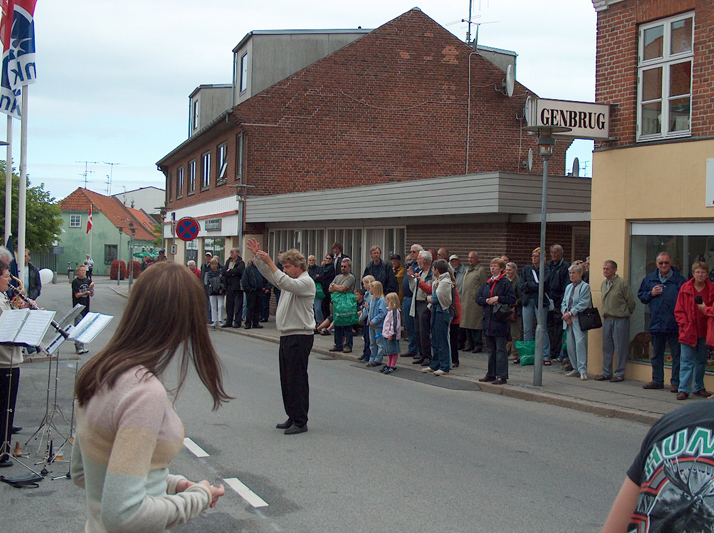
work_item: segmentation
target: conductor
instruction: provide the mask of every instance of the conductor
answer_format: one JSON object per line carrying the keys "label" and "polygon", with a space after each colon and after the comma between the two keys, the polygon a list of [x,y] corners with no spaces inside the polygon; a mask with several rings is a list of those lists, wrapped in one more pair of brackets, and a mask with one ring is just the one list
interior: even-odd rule
{"label": "conductor", "polygon": [[257,239],[248,239],[247,246],[255,256],[254,263],[264,277],[282,292],[276,312],[276,325],[280,333],[279,362],[281,385],[284,406],[288,419],[283,423],[276,424],[278,429],[284,429],[286,435],[300,434],[307,431],[308,412],[309,408],[308,359],[313,344],[315,324],[313,306],[316,291],[314,282],[307,273],[306,258],[297,249],[291,249],[284,253],[279,259],[283,266],[282,273],[265,251],[261,250]]}

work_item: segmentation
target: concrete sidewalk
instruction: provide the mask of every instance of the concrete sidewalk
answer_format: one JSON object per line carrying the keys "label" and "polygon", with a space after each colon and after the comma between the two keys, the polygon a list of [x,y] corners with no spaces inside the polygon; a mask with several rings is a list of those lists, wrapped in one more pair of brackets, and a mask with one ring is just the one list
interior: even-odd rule
{"label": "concrete sidewalk", "polygon": [[[434,379],[455,379],[475,382],[481,391],[531,401],[535,401],[579,410],[603,416],[625,419],[651,425],[663,415],[690,402],[707,400],[693,396],[685,401],[677,401],[667,385],[664,390],[646,390],[642,388],[642,382],[629,380],[620,383],[600,382],[590,379],[584,382],[578,378],[566,377],[559,363],[543,367],[542,386],[533,386],[534,366],[510,365],[508,385],[501,386],[478,382],[486,373],[488,356],[484,353],[476,354],[461,351],[460,356],[460,366],[451,370],[449,377],[428,376]],[[342,359],[357,361],[362,354],[363,344],[361,336],[355,336],[353,352],[349,354],[328,352],[333,345],[333,336],[315,335],[313,353],[333,356]],[[216,329],[225,334],[241,335],[277,343],[280,338],[272,315],[270,321],[262,324],[265,328],[248,330],[235,328]],[[421,368],[412,364],[412,358],[399,357],[398,368],[416,370]],[[110,287],[117,293],[126,296],[128,287],[124,284]],[[406,352],[406,341],[401,341],[402,353]]]}

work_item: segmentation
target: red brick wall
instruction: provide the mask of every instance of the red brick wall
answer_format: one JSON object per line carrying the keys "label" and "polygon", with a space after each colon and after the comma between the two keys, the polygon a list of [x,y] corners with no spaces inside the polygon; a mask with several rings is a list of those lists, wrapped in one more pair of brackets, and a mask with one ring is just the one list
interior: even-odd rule
{"label": "red brick wall", "polygon": [[[504,224],[474,224],[435,226],[437,225],[407,226],[406,235],[407,246],[416,243],[421,244],[426,249],[445,247],[453,254],[457,254],[465,264],[469,251],[478,251],[482,263],[505,253],[520,267],[531,263],[531,251],[538,246],[540,239],[540,224],[530,224],[502,223]],[[573,226],[566,224],[548,224],[546,230],[546,240],[548,246],[558,243],[564,248],[564,256],[569,262],[575,259],[585,259],[589,254],[589,225],[585,224],[574,233]],[[575,249],[573,249],[573,240],[575,234]]]}
{"label": "red brick wall", "polygon": [[639,25],[681,13],[695,10],[694,29],[694,60],[692,84],[692,108],[691,137],[710,136],[714,126],[714,99],[712,95],[714,88],[714,10],[711,0],[623,0],[598,13],[596,67],[596,102],[618,104],[611,112],[610,136],[620,138],[611,142],[597,143],[597,147],[608,148],[635,144],[636,134],[637,100],[637,50],[639,35]]}
{"label": "red brick wall", "polygon": [[[420,11],[412,10],[338,51],[269,88],[234,108],[231,119],[241,125],[204,145],[182,160],[182,165],[210,148],[215,162],[217,144],[228,139],[228,183],[235,177],[235,136],[240,130],[246,133],[245,183],[255,186],[248,193],[262,195],[297,192],[464,174],[466,170],[467,130],[469,134],[468,173],[491,171],[523,171],[521,164],[536,139],[523,134],[520,118],[528,89],[517,83],[512,99],[497,91],[506,74],[477,54],[470,56],[471,49]],[[199,185],[194,196],[170,202],[170,210],[234,193],[233,189],[221,185],[202,192]],[[567,142],[558,142],[553,159],[554,172],[564,171]],[[469,64],[471,72],[470,130],[468,127]],[[540,173],[540,157],[531,172]]]}

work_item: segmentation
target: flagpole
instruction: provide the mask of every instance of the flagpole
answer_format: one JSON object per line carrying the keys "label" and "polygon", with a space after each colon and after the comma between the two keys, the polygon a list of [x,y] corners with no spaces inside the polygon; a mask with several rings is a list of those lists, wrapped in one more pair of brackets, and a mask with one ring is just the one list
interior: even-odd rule
{"label": "flagpole", "polygon": [[23,85],[22,90],[21,117],[21,151],[20,172],[18,220],[18,278],[23,279],[25,267],[26,223],[26,193],[27,171],[27,132],[28,110],[28,85]]}
{"label": "flagpole", "polygon": [[9,114],[7,117],[7,135],[6,170],[5,199],[5,219],[4,238],[3,245],[7,244],[12,231],[11,220],[12,222],[12,137],[12,118]]}

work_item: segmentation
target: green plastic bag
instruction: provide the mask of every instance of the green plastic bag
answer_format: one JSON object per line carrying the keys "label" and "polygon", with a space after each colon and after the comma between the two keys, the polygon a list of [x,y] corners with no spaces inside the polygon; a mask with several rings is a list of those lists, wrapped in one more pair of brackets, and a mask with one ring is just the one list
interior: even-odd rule
{"label": "green plastic bag", "polygon": [[324,299],[325,296],[321,283],[315,280],[316,292],[315,298],[318,299]]}
{"label": "green plastic bag", "polygon": [[515,341],[515,347],[519,354],[520,364],[521,366],[534,365],[535,341]]}
{"label": "green plastic bag", "polygon": [[350,326],[359,322],[359,316],[357,306],[356,294],[348,292],[346,293],[333,292],[331,296],[333,308],[333,320],[335,326]]}

